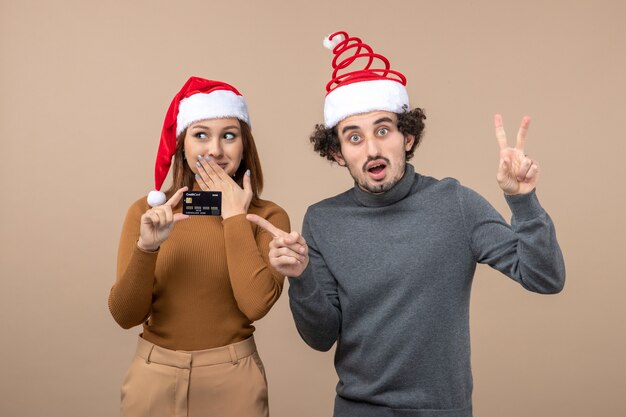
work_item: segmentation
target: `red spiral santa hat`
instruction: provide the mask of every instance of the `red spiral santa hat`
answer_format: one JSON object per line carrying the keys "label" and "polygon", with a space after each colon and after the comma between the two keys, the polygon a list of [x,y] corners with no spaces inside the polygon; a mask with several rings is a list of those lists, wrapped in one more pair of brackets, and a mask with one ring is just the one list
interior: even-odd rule
{"label": "red spiral santa hat", "polygon": [[325,37],[323,45],[334,52],[332,80],[326,85],[327,93],[324,106],[324,123],[327,128],[331,128],[347,117],[372,111],[387,111],[400,113],[409,109],[409,101],[406,89],[406,77],[398,71],[392,70],[388,59],[382,55],[375,53],[371,47],[356,37],[350,37],[345,31],[339,31]]}
{"label": "red spiral santa hat", "polygon": [[190,77],[182,88],[173,99],[166,114],[162,130],[155,166],[155,190],[150,192],[147,199],[149,205],[153,207],[164,204],[167,197],[160,190],[171,166],[171,160],[176,150],[177,138],[188,126],[197,121],[216,118],[226,118],[233,117],[250,124],[247,106],[243,97],[236,88],[222,81],[209,80],[197,77]]}

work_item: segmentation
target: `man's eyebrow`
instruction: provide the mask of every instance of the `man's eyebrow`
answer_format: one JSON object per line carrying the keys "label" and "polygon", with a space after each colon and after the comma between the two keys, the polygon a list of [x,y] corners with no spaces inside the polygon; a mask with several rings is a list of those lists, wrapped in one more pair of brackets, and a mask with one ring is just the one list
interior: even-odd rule
{"label": "man's eyebrow", "polygon": [[[372,125],[376,125],[385,122],[389,123],[393,123],[392,119],[386,116],[376,120]],[[346,133],[346,132],[350,130],[354,130],[358,129],[358,126],[354,125],[348,125],[343,128],[341,132],[342,135]]]}
{"label": "man's eyebrow", "polygon": [[385,122],[389,123],[393,123],[393,120],[391,118],[387,117],[383,117],[377,120],[372,124],[376,125]]}
{"label": "man's eyebrow", "polygon": [[350,130],[354,130],[358,129],[358,126],[354,125],[347,125],[349,126],[344,126],[344,127],[341,132],[342,135],[346,133],[346,132]]}

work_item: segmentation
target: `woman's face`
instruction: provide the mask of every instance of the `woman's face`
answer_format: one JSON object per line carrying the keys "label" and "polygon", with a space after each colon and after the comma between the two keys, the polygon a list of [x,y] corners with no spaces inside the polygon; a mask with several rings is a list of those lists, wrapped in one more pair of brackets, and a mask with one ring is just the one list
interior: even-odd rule
{"label": "woman's face", "polygon": [[210,156],[228,175],[232,176],[236,173],[243,158],[243,142],[240,123],[237,118],[218,118],[204,120],[192,123],[187,129],[184,139],[184,150],[187,164],[194,173],[198,173],[198,169],[196,163],[198,156]]}

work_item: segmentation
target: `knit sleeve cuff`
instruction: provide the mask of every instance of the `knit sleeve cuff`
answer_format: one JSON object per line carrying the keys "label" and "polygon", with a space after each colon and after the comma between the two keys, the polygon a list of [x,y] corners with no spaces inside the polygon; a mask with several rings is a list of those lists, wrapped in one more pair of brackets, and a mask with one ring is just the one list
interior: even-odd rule
{"label": "knit sleeve cuff", "polygon": [[536,191],[533,189],[530,193],[514,195],[505,195],[505,198],[510,208],[514,218],[518,221],[524,221],[533,219],[541,216],[544,212],[543,208],[542,208],[536,195]]}
{"label": "knit sleeve cuff", "polygon": [[142,249],[136,244],[135,244],[131,258],[130,264],[137,268],[141,269],[144,267],[148,267],[154,270],[154,266],[156,263],[160,249],[160,248],[154,251],[150,251]]}
{"label": "knit sleeve cuff", "polygon": [[299,299],[305,299],[311,296],[315,291],[317,287],[317,281],[305,271],[301,276],[296,278],[292,277],[288,277],[289,282],[290,286],[290,296]]}

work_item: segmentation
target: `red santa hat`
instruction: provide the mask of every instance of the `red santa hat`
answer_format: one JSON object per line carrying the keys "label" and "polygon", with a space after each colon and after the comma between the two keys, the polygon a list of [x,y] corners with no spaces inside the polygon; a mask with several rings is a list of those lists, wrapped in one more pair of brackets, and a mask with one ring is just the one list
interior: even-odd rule
{"label": "red santa hat", "polygon": [[[325,47],[332,50],[334,54],[332,79],[326,86],[327,93],[324,106],[324,123],[327,128],[332,128],[344,119],[353,115],[375,111],[387,111],[400,113],[409,109],[409,101],[406,89],[406,77],[397,71],[391,69],[388,59],[382,55],[375,53],[369,45],[362,42],[360,38],[350,37],[345,31],[338,31],[326,37],[323,43]],[[376,64],[382,63],[384,68],[372,66]]]}
{"label": "red santa hat", "polygon": [[191,77],[173,99],[166,114],[162,130],[155,166],[155,190],[150,192],[147,199],[150,206],[154,207],[165,203],[166,199],[165,194],[160,190],[171,166],[171,160],[176,150],[177,138],[188,126],[197,121],[216,118],[226,118],[233,117],[250,124],[247,106],[243,97],[235,87],[223,82],[195,77]]}

